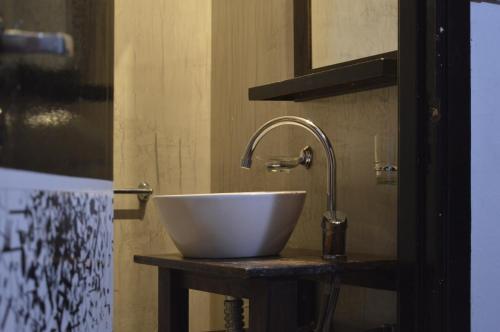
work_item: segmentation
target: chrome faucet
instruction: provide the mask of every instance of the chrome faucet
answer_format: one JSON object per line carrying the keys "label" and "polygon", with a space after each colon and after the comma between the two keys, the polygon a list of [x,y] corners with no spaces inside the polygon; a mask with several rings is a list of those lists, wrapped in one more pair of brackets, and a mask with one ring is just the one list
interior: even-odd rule
{"label": "chrome faucet", "polygon": [[346,258],[346,239],[347,219],[336,211],[336,182],[335,173],[336,167],[334,151],[331,142],[323,131],[311,121],[303,118],[292,116],[282,116],[269,121],[263,125],[253,134],[248,143],[241,160],[241,168],[251,169],[253,153],[261,139],[270,131],[275,128],[284,125],[290,125],[302,127],[314,135],[318,141],[322,144],[327,158],[327,211],[324,213],[322,221],[323,241],[323,258],[328,259],[341,260]]}

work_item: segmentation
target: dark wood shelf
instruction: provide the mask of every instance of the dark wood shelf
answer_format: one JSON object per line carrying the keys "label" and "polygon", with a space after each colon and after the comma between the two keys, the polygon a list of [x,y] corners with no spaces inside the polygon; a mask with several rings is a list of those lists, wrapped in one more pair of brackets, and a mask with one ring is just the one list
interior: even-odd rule
{"label": "dark wood shelf", "polygon": [[249,100],[288,101],[304,101],[385,87],[397,84],[397,51],[386,53],[342,63],[326,67],[315,69],[313,73],[283,81],[249,88]]}
{"label": "dark wood shelf", "polygon": [[184,258],[177,254],[151,255],[134,255],[134,261],[138,263],[194,273],[201,273],[220,278],[250,279],[287,277],[313,279],[332,273],[339,273],[342,283],[352,285],[371,288],[391,290],[396,290],[397,281],[396,272],[396,260],[394,259],[363,254],[349,254],[346,262],[334,262],[322,260],[320,251],[293,249],[286,249],[280,256],[240,259],[194,259]]}

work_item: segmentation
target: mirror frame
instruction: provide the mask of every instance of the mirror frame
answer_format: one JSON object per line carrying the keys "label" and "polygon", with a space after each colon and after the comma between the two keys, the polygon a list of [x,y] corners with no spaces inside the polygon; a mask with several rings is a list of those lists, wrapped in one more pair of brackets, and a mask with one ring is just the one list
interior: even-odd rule
{"label": "mirror frame", "polygon": [[312,32],[311,23],[311,0],[294,0],[293,7],[294,44],[294,76],[297,77],[312,73],[312,37],[311,30]]}

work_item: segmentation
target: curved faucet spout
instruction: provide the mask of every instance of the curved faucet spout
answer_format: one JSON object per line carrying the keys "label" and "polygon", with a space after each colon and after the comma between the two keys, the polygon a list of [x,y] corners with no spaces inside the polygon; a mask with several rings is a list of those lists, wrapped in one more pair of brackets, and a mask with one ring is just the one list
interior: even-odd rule
{"label": "curved faucet spout", "polygon": [[335,218],[336,204],[336,180],[335,176],[336,162],[333,147],[329,139],[321,129],[311,121],[303,118],[292,116],[282,116],[269,121],[263,125],[253,134],[248,143],[241,159],[241,167],[249,169],[252,164],[252,159],[253,153],[261,139],[270,131],[275,128],[280,126],[287,125],[299,126],[309,131],[323,146],[327,160],[327,207],[328,211],[331,215],[331,218]]}
{"label": "curved faucet spout", "polygon": [[339,216],[336,211],[336,178],[335,174],[336,166],[334,151],[331,142],[323,131],[311,121],[303,118],[292,116],[282,116],[269,121],[259,128],[251,137],[243,155],[241,161],[241,167],[246,168],[250,168],[252,164],[252,159],[253,153],[261,139],[270,131],[275,128],[284,125],[290,125],[302,127],[312,133],[315,137],[323,146],[327,160],[327,211],[323,216],[322,222],[323,238],[323,259],[341,260],[345,259],[347,219],[343,216]]}

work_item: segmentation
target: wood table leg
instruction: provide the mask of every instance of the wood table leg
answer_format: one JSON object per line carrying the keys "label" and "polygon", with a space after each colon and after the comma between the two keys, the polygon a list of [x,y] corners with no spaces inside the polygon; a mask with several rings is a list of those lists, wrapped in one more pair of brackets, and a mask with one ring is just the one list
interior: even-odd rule
{"label": "wood table leg", "polygon": [[308,326],[312,327],[315,325],[317,310],[317,281],[309,280],[300,280],[299,278],[298,283],[298,326],[301,327]]}
{"label": "wood table leg", "polygon": [[250,321],[249,332],[293,332],[297,331],[297,280],[264,280],[256,285],[252,296],[250,299]]}
{"label": "wood table leg", "polygon": [[179,274],[174,271],[160,267],[158,270],[158,332],[188,332],[188,289],[182,288],[180,286]]}

